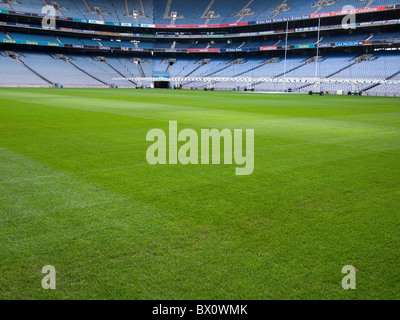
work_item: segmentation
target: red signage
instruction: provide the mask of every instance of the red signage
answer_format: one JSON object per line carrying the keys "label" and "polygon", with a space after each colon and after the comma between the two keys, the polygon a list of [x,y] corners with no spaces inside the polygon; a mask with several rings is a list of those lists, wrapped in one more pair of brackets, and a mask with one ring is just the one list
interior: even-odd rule
{"label": "red signage", "polygon": [[386,10],[386,6],[379,6],[375,7],[365,8],[351,10],[343,11],[339,11],[323,13],[315,14],[310,15],[310,18],[313,18],[337,16],[352,14],[365,13],[370,12],[374,12],[379,11]]}
{"label": "red signage", "polygon": [[264,51],[277,50],[277,46],[267,46],[263,47],[260,47],[260,51]]}
{"label": "red signage", "polygon": [[220,51],[220,49],[188,49],[188,53],[195,53],[208,52],[219,53]]}

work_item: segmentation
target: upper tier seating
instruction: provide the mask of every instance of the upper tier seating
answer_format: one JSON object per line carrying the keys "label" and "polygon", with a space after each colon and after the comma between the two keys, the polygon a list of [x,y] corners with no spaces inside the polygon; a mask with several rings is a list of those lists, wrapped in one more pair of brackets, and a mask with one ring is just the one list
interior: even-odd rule
{"label": "upper tier seating", "polygon": [[[333,5],[317,6],[318,0],[271,0],[267,1],[263,0],[231,0],[228,6],[226,0],[208,0],[200,1],[172,0],[168,8],[168,0],[53,0],[60,6],[57,14],[78,19],[101,20],[112,22],[154,24],[168,24],[173,23],[177,25],[196,24],[202,24],[206,23],[213,24],[253,21],[275,18],[292,17],[324,12],[341,11],[347,4],[361,9],[367,5],[374,6],[396,4],[399,0],[376,0],[372,2],[356,0],[335,0]],[[11,9],[17,11],[40,13],[44,4],[43,0],[20,0],[6,4],[0,1],[0,9]],[[173,12],[177,13],[175,21],[171,21]],[[136,18],[132,15],[134,11],[138,14]],[[48,4],[52,2],[47,0]]]}

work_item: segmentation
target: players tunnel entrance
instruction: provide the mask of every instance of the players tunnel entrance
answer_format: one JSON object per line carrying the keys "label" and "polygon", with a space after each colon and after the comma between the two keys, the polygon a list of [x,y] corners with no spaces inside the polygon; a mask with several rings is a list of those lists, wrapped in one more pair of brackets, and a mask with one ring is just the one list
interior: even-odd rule
{"label": "players tunnel entrance", "polygon": [[155,81],[154,84],[154,88],[159,89],[169,89],[170,87],[170,82],[166,81]]}

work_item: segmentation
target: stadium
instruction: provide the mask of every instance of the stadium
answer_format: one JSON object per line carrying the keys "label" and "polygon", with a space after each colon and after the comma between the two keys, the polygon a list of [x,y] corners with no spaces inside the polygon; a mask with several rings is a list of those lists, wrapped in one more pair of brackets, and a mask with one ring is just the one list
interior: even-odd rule
{"label": "stadium", "polygon": [[[400,0],[192,0],[0,0],[0,252],[0,299],[55,299],[200,300],[399,299],[400,182]],[[57,287],[43,285],[45,265],[55,269]],[[358,271],[348,288],[342,282],[348,266]]]}

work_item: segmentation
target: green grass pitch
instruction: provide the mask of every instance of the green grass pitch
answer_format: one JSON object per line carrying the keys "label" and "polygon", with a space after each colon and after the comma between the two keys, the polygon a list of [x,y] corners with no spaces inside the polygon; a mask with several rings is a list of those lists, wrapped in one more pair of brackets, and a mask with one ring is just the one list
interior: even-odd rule
{"label": "green grass pitch", "polygon": [[[4,89],[0,90],[0,299],[400,299],[400,100],[395,98],[332,96],[277,95],[225,92],[75,89]],[[255,170],[251,176],[235,176],[233,165],[165,165],[151,166],[146,162],[147,132],[155,127],[167,130],[169,120],[177,120],[179,129],[255,129]],[[345,291],[341,285],[344,265],[354,265],[358,270],[356,290]],[[57,269],[57,290],[43,290],[41,268],[51,264]]]}

